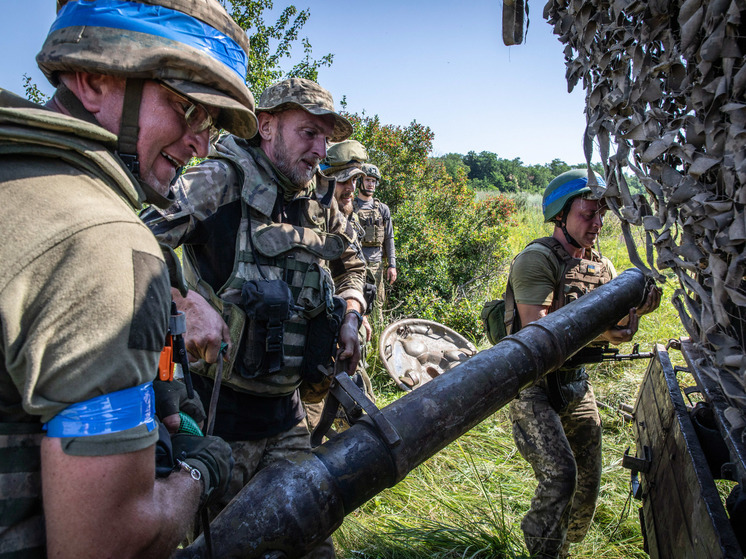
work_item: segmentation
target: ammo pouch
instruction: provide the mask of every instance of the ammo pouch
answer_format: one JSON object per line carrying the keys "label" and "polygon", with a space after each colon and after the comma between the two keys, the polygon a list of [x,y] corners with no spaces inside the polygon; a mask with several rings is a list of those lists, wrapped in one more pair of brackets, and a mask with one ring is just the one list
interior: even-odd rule
{"label": "ammo pouch", "polygon": [[302,371],[303,386],[301,388],[302,397],[306,402],[314,403],[322,400],[328,389],[328,383],[331,379],[319,370],[319,366],[325,369],[331,366],[336,352],[339,331],[346,311],[346,301],[340,297],[332,296],[332,310],[325,309],[314,317],[309,319]]}
{"label": "ammo pouch", "polygon": [[366,308],[364,314],[369,314],[373,308],[374,303],[376,302],[377,288],[375,284],[366,282],[363,291],[364,297],[366,304]]}
{"label": "ammo pouch", "polygon": [[288,284],[281,280],[255,280],[247,281],[243,284],[241,294],[241,306],[247,317],[247,324],[236,366],[242,377],[250,379],[275,373],[281,370],[284,364],[283,353],[283,323],[290,317],[293,306],[293,298]]}
{"label": "ammo pouch", "polygon": [[547,394],[551,406],[558,413],[565,411],[570,404],[583,398],[588,389],[588,375],[584,367],[579,368],[561,369],[548,374],[542,379],[543,386]]}

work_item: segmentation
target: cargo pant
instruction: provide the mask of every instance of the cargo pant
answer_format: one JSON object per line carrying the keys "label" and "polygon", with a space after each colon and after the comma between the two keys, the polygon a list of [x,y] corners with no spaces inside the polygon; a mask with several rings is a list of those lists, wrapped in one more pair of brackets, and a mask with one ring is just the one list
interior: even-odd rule
{"label": "cargo pant", "polygon": [[[241,490],[254,476],[260,470],[274,462],[299,452],[310,452],[310,436],[304,420],[292,428],[270,438],[253,441],[229,441],[235,462],[230,483],[225,494],[214,508],[210,507],[211,518],[217,515]],[[301,559],[332,559],[336,557],[331,536]]]}
{"label": "cargo pant", "polygon": [[586,534],[592,520],[599,491],[602,467],[601,440],[601,423],[592,388],[588,383],[588,389],[583,396],[573,401],[560,414],[553,409],[543,388],[536,386],[526,389],[509,405],[514,439],[520,453],[531,465],[538,483],[530,508],[521,524],[527,548],[533,557],[545,559],[561,557],[572,543],[580,542]]}

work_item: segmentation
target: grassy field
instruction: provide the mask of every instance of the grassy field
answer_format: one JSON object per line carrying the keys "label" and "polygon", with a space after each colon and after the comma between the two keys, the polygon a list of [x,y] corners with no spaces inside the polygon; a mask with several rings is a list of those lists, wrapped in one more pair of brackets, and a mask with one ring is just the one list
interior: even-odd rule
{"label": "grassy field", "polygon": [[[387,558],[391,559],[450,558],[527,557],[519,522],[527,510],[536,484],[531,469],[515,450],[506,408],[502,409],[413,471],[398,485],[383,492],[350,515],[334,536],[339,558]],[[601,492],[591,531],[582,543],[572,548],[572,557],[615,558],[648,557],[643,551],[637,512],[640,503],[629,499],[629,471],[620,467],[624,452],[629,446],[634,453],[634,437],[631,426],[617,410],[621,403],[632,405],[646,365],[643,360],[625,363],[588,366],[598,400],[604,404],[601,414],[604,425],[604,465]],[[650,351],[654,343],[662,343],[685,334],[670,301],[674,286],[671,280],[664,287],[663,302],[656,314],[644,317],[635,341],[640,343],[642,351]],[[542,222],[536,197],[517,215],[508,239],[514,255],[533,238],[549,234],[551,229]],[[613,216],[609,216],[602,232],[601,251],[614,262],[618,272],[630,267],[619,224]],[[385,373],[374,362],[373,379],[381,408],[403,395]],[[495,289],[503,289],[507,271],[507,262],[505,268],[495,272],[502,277]],[[620,351],[631,352],[631,344],[623,344]],[[488,345],[482,339],[480,349]]]}

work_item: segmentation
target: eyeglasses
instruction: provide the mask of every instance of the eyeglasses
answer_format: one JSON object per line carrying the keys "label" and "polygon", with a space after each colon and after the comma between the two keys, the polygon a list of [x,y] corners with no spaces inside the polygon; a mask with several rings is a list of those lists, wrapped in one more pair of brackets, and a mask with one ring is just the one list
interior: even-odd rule
{"label": "eyeglasses", "polygon": [[175,90],[164,83],[158,82],[162,87],[182,100],[185,104],[180,104],[183,111],[183,115],[187,125],[194,134],[199,134],[209,129],[211,137],[215,135],[214,120],[205,107],[188,99]]}

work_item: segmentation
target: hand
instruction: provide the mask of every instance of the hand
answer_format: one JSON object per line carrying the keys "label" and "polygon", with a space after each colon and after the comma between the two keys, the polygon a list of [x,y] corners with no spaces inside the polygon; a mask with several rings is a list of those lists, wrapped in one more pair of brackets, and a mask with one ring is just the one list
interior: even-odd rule
{"label": "hand", "polygon": [[225,493],[231,478],[234,461],[229,444],[218,437],[212,436],[199,436],[179,433],[171,437],[174,459],[180,459],[201,472],[204,485],[201,503],[213,502]]}
{"label": "hand", "polygon": [[362,324],[364,328],[366,334],[365,337],[365,341],[368,342],[371,340],[372,334],[372,327],[368,319],[367,315],[363,316],[363,320]]}
{"label": "hand", "polygon": [[155,394],[155,403],[156,413],[171,434],[176,433],[180,424],[179,412],[181,411],[192,417],[200,426],[206,417],[205,411],[199,395],[195,393],[194,398],[188,398],[186,386],[179,380],[168,381],[157,379],[152,383]]}
{"label": "hand", "polygon": [[616,345],[620,345],[618,344],[631,341],[638,329],[639,323],[639,316],[636,308],[632,308],[629,312],[628,320],[626,325],[617,325],[607,331],[598,338]]}
{"label": "hand", "polygon": [[662,293],[662,289],[657,286],[653,286],[649,291],[645,301],[637,309],[637,315],[640,316],[647,314],[656,310],[660,304]]}
{"label": "hand", "polygon": [[397,277],[397,269],[393,267],[388,267],[390,268],[387,268],[386,276],[389,283],[391,285],[396,281]]}
{"label": "hand", "polygon": [[345,369],[348,374],[352,375],[355,371],[361,356],[360,341],[358,335],[359,323],[357,318],[353,313],[346,314],[339,333],[339,340],[340,350],[337,356],[337,360],[347,361]]}
{"label": "hand", "polygon": [[194,291],[190,290],[185,299],[172,290],[172,295],[178,309],[185,313],[187,329],[184,337],[186,347],[192,361],[203,359],[208,363],[215,363],[218,359],[221,343],[225,342],[229,345],[227,350],[224,354],[225,359],[230,352],[231,341],[230,336],[230,330],[220,314],[200,295]]}

